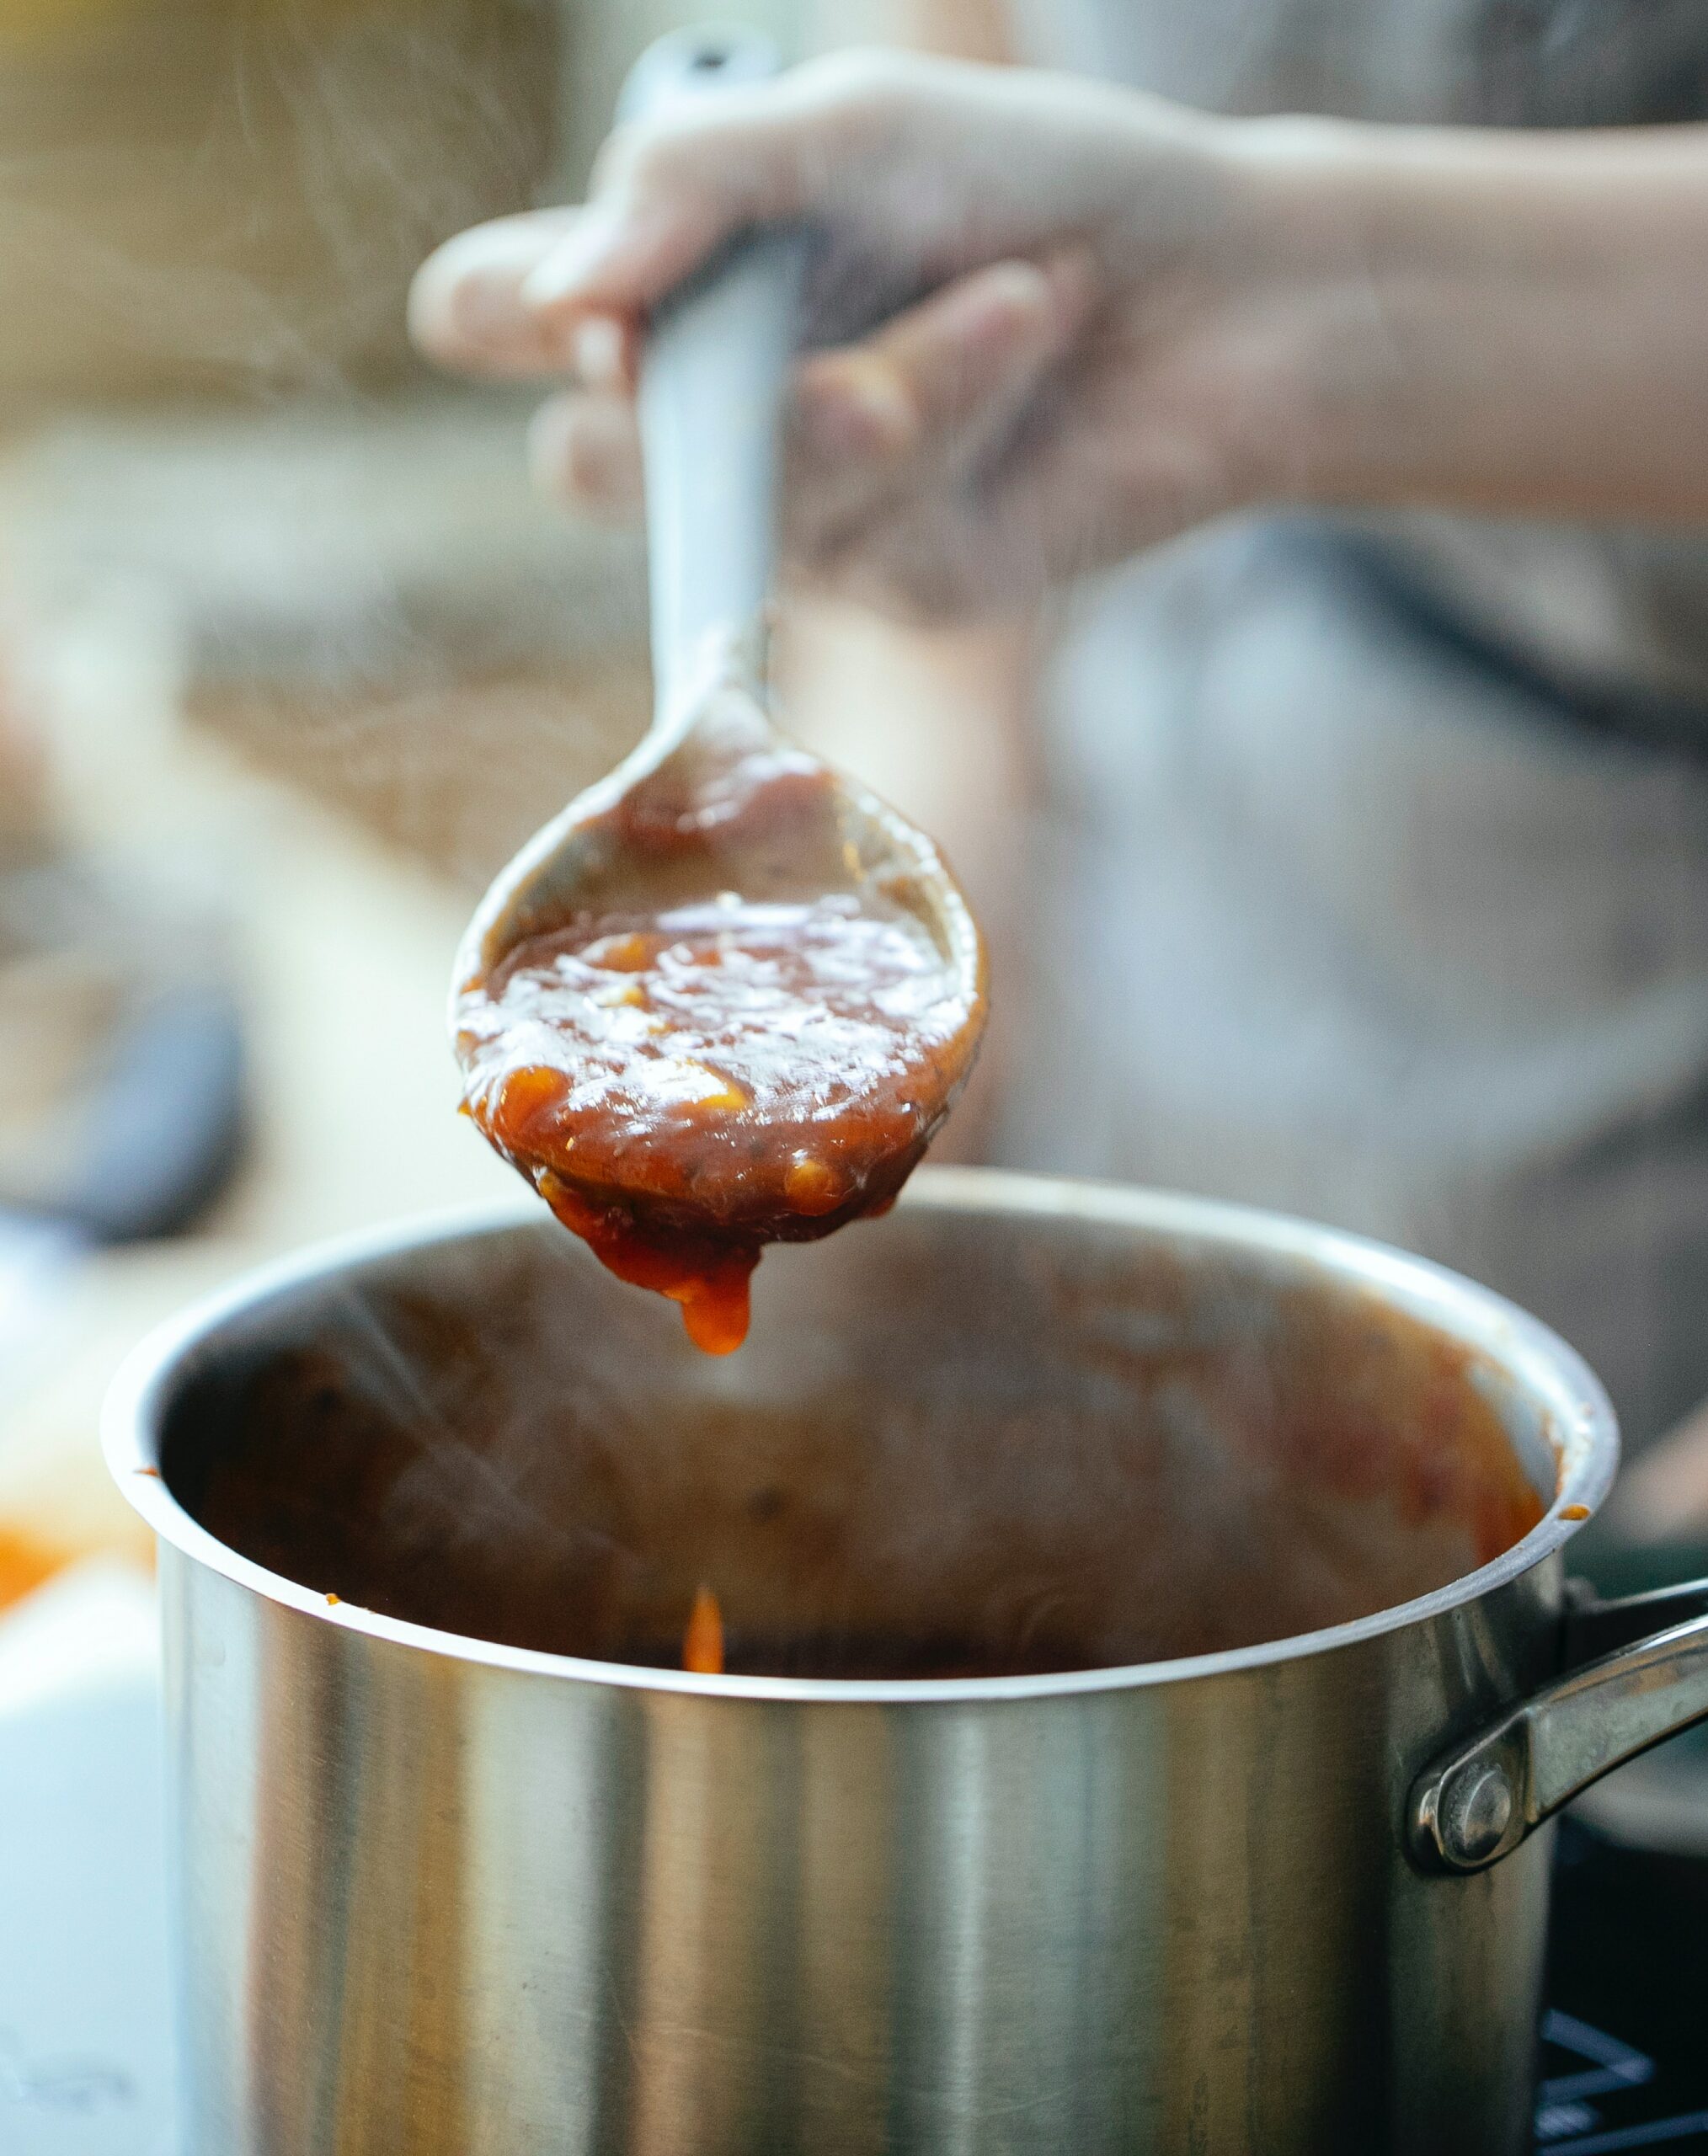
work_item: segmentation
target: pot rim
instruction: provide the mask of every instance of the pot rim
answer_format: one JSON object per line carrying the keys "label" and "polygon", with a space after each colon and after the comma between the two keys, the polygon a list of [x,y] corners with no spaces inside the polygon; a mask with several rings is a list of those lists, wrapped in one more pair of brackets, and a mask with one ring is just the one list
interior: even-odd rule
{"label": "pot rim", "polygon": [[919,1171],[900,1199],[909,1208],[1063,1217],[1143,1229],[1165,1239],[1222,1243],[1379,1291],[1393,1305],[1503,1367],[1545,1408],[1557,1469],[1555,1497],[1536,1527],[1498,1557],[1428,1594],[1341,1625],[1239,1648],[1138,1664],[1040,1674],[923,1680],[863,1680],[702,1674],[563,1656],[467,1637],[358,1608],[274,1573],[221,1543],[177,1502],[159,1471],[158,1438],[163,1407],[200,1348],[226,1323],[328,1275],[428,1245],[551,1224],[531,1198],[431,1213],[328,1241],[247,1273],[156,1327],[126,1356],[106,1396],[101,1419],[102,1450],[121,1492],[163,1542],[239,1586],[318,1621],[391,1644],[496,1669],[633,1690],[787,1703],[964,1705],[1124,1690],[1251,1670],[1364,1643],[1470,1603],[1519,1577],[1563,1547],[1583,1521],[1565,1515],[1579,1506],[1591,1517],[1609,1489],[1618,1461],[1617,1423],[1604,1390],[1583,1358],[1551,1330],[1512,1303],[1443,1267],[1362,1237],[1258,1209],[1139,1187],[978,1168],[927,1167]]}

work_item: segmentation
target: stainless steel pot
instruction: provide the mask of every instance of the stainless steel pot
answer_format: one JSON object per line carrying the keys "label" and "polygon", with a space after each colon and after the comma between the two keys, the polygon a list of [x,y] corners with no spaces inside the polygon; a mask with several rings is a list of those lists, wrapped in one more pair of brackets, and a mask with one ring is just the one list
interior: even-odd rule
{"label": "stainless steel pot", "polygon": [[[189,2147],[199,2156],[748,2156],[759,2150],[1510,2156],[1524,2146],[1547,1895],[1547,1815],[1615,1763],[1708,1710],[1708,1588],[1593,1610],[1566,1592],[1561,1547],[1610,1482],[1617,1444],[1606,1401],[1573,1353],[1522,1313],[1428,1265],[1310,1226],[1177,1198],[950,1171],[925,1177],[890,1219],[764,1263],[750,1346],[727,1362],[696,1357],[668,1307],[616,1285],[546,1219],[516,1213],[397,1232],[271,1271],[157,1336],[116,1388],[106,1436],[111,1466],[162,1540]],[[738,1666],[786,1673],[697,1677],[664,1665],[699,1580],[722,1593]]]}

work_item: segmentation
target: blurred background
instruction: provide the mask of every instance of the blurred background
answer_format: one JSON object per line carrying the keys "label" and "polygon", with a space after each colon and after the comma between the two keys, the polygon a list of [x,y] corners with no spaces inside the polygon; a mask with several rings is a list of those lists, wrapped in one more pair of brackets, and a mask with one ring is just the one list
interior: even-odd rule
{"label": "blurred background", "polygon": [[[408,277],[435,243],[474,220],[546,200],[577,199],[627,65],[651,37],[704,11],[643,0],[0,0],[0,1605],[78,1553],[148,1554],[98,1462],[97,1408],[116,1361],[152,1320],[265,1255],[387,1217],[511,1192],[515,1182],[462,1121],[441,1018],[450,957],[473,895],[522,838],[625,750],[648,715],[642,560],[630,536],[584,527],[531,495],[522,456],[530,396],[449,384],[411,358],[403,326]],[[988,704],[1013,693],[987,639],[921,638],[826,612],[789,623],[779,661],[794,725],[939,831],[998,926],[1006,882],[984,871],[1017,780]],[[718,11],[767,28],[793,51],[885,38],[978,51],[987,40],[978,8],[773,3]],[[962,1152],[979,1147],[977,1102],[961,1120]]]}
{"label": "blurred background", "polygon": [[[649,710],[639,543],[536,500],[524,467],[531,392],[455,384],[413,359],[403,331],[408,279],[436,243],[479,218],[579,195],[625,71],[652,38],[707,11],[665,0],[0,0],[0,1606],[82,1550],[147,1555],[96,1453],[98,1404],[120,1355],[153,1320],[256,1260],[334,1233],[516,1187],[462,1118],[442,1017],[449,961],[473,896],[522,839],[630,745]],[[926,633],[821,601],[790,603],[773,660],[787,724],[940,838],[992,941],[996,1014],[979,1072],[939,1154],[1175,1185],[1311,1214],[1421,1250],[1495,1284],[1566,1331],[1609,1382],[1631,1441],[1695,1428],[1683,1449],[1656,1447],[1637,1529],[1697,1546],[1708,1529],[1708,568],[1700,536],[1414,515],[1306,520],[1281,510],[1225,520],[1102,579],[1051,618]],[[1702,109],[1708,49],[1700,9],[1439,2],[1407,29],[1380,0],[1218,0],[1189,11],[1097,0],[770,0],[716,11],[767,29],[793,54],[874,41],[1069,66],[1230,112],[1298,108],[1401,120],[1552,125],[1675,120]]]}
{"label": "blurred background", "polygon": [[[639,544],[536,500],[523,456],[532,392],[456,385],[414,360],[403,334],[408,279],[436,243],[475,220],[579,195],[628,63],[658,34],[707,14],[769,29],[793,53],[878,41],[1070,66],[1225,110],[1341,110],[1371,119],[1571,126],[1700,118],[1708,109],[1703,0],[0,0],[0,1710],[35,1697],[50,1603],[99,1575],[61,1628],[78,1654],[125,1641],[125,1727],[86,1754],[17,1719],[0,1758],[0,1935],[60,1940],[76,2061],[109,2041],[164,2106],[166,2026],[148,1540],[100,1465],[98,1411],[117,1363],[152,1323],[266,1257],[371,1223],[520,1190],[462,1118],[443,1017],[451,958],[473,899],[520,841],[630,746],[649,712]],[[787,725],[937,836],[992,942],[995,1016],[978,1075],[938,1155],[1171,1183],[1307,1213],[1422,1250],[1489,1281],[1565,1330],[1610,1384],[1629,1438],[1654,1446],[1622,1536],[1599,1521],[1573,1553],[1612,1592],[1708,1571],[1708,553],[1700,532],[1588,532],[1467,518],[1306,520],[1282,513],[1230,520],[1114,574],[1061,620],[926,633],[821,602],[790,606],[773,659]],[[1579,1813],[1696,1860],[1708,1846],[1702,1739],[1628,1769]],[[56,2064],[37,2149],[142,2156],[132,2115],[115,2100],[110,2140]],[[19,1954],[0,2002],[0,2142],[37,2095],[8,2032],[40,1982]],[[1700,1923],[1690,1917],[1684,2025],[1676,2047],[1700,2076]],[[1691,1908],[1663,1883],[1638,1929],[1654,1939]],[[112,1977],[111,2038],[98,2028],[89,1972]],[[1617,1883],[1606,1929],[1631,1929]]]}

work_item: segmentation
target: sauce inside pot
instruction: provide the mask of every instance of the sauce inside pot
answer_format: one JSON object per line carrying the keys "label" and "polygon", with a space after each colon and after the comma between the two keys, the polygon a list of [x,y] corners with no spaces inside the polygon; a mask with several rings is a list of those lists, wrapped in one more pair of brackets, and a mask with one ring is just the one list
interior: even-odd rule
{"label": "sauce inside pot", "polygon": [[703,1585],[697,1590],[684,1632],[681,1665],[686,1671],[707,1674],[723,1674],[725,1665],[723,1627],[721,1608],[717,1597]]}
{"label": "sauce inside pot", "polygon": [[972,1217],[926,1205],[777,1265],[768,1322],[734,1363],[713,1366],[659,1332],[662,1313],[597,1277],[547,1224],[444,1244],[302,1289],[261,1353],[243,1326],[194,1373],[173,1412],[163,1460],[172,1491],[208,1532],[259,1565],[360,1609],[536,1651],[662,1668],[713,1664],[739,1673],[854,1679],[1013,1674],[1113,1666],[1230,1650],[1341,1624],[1437,1591],[1513,1546],[1551,1502],[1555,1445],[1493,1368],[1438,1330],[1323,1277],[1287,1281],[1268,1259],[1137,1243],[1067,1212]]}

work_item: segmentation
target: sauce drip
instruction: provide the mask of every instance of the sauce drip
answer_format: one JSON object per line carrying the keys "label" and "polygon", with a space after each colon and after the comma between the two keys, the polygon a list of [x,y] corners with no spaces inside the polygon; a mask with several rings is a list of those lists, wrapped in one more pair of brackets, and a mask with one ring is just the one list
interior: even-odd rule
{"label": "sauce drip", "polygon": [[699,1673],[722,1674],[725,1668],[723,1630],[720,1605],[715,1594],[702,1584],[697,1592],[685,1630],[681,1658],[683,1670]]}
{"label": "sauce drip", "polygon": [[[887,1209],[949,1107],[970,1065],[980,1016],[921,918],[871,882],[806,898],[749,898],[732,889],[650,910],[634,906],[583,913],[523,940],[458,998],[456,1022],[468,1113],[500,1153],[531,1180],[555,1213],[618,1277],[675,1299],[694,1344],[713,1354],[739,1348],[748,1329],[750,1278],[766,1242],[816,1239],[852,1219]],[[788,773],[791,812],[798,812],[801,775]]]}

